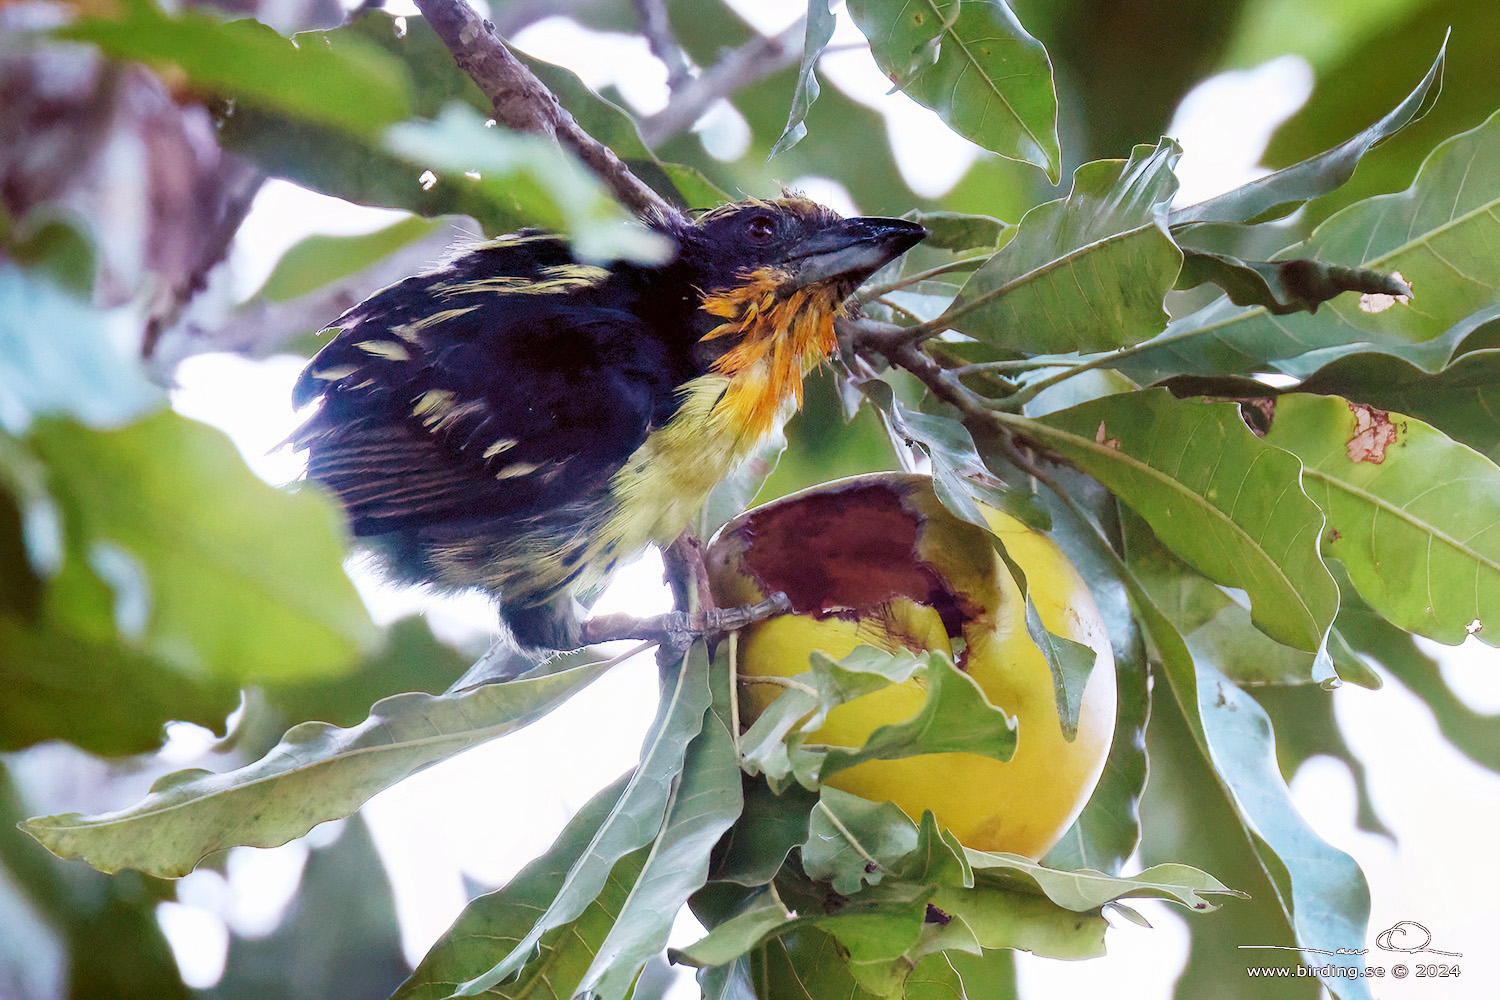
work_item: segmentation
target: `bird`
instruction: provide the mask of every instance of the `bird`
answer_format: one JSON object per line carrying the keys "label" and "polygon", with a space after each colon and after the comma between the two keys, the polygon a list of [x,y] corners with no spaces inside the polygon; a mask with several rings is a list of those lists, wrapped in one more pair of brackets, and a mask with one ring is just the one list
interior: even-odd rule
{"label": "bird", "polygon": [[715,486],[735,470],[800,405],[804,377],[838,350],[834,324],[858,285],[928,235],[918,222],[879,217],[846,217],[806,197],[786,192],[777,198],[740,201],[691,215],[655,214],[643,220],[675,248],[662,264],[581,260],[564,235],[529,229],[470,246],[430,271],[397,281],[349,309],[323,332],[333,335],[297,378],[292,397],[299,408],[317,404],[289,441],[307,454],[307,475],[340,501],[351,530],[394,579],[454,592],[476,587],[497,599],[502,622],[523,650],[566,650],[580,646],[580,598],[595,594],[617,566],[652,544],[665,545],[685,529]]}

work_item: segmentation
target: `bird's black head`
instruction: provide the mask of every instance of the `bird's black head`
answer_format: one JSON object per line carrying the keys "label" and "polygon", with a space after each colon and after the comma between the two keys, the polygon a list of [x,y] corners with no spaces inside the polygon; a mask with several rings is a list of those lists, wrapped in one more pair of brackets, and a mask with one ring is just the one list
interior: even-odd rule
{"label": "bird's black head", "polygon": [[753,274],[771,276],[784,295],[810,286],[823,286],[842,300],[874,272],[922,240],[928,231],[918,224],[904,220],[873,217],[843,218],[831,209],[803,197],[789,196],[770,200],[752,200],[727,205],[702,214],[691,225],[671,233],[679,242],[679,259],[699,275],[704,293],[738,284]]}

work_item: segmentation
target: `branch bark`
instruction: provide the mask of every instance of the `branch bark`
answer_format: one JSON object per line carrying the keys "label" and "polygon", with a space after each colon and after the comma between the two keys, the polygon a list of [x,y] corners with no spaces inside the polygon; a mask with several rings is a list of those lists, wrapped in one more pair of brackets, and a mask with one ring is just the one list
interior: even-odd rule
{"label": "branch bark", "polygon": [[492,23],[483,19],[463,0],[416,0],[419,9],[454,56],[457,65],[469,75],[492,102],[497,122],[515,130],[545,135],[579,157],[586,167],[602,180],[620,202],[641,215],[652,214],[681,217],[678,211],[630,171],[613,151],[586,133],[545,85],[508,50]]}

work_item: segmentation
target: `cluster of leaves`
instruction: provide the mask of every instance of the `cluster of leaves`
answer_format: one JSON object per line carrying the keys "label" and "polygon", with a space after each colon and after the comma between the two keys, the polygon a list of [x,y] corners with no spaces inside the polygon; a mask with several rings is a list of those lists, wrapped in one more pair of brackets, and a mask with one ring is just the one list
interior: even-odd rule
{"label": "cluster of leaves", "polygon": [[[1120,678],[1120,715],[1106,774],[1084,813],[1042,864],[966,850],[933,824],[820,787],[819,776],[868,756],[933,752],[932,731],[980,732],[972,746],[1003,757],[1015,736],[942,657],[822,660],[747,733],[737,732],[728,664],[699,647],[664,669],[662,705],[635,770],[580,811],[552,848],[501,890],[475,901],[397,995],[630,995],[686,903],[712,932],[679,954],[713,996],[1013,996],[1012,949],[1078,958],[1101,952],[1105,911],[1131,919],[1124,897],[1156,897],[1204,910],[1226,884],[1175,860],[1190,860],[1253,895],[1214,914],[1231,935],[1329,950],[1364,946],[1370,898],[1361,871],[1298,816],[1279,766],[1342,748],[1322,689],[1342,681],[1377,686],[1376,661],[1432,705],[1452,742],[1494,768],[1493,727],[1458,703],[1412,638],[1486,640],[1497,610],[1500,429],[1490,399],[1500,279],[1492,253],[1500,120],[1437,144],[1405,192],[1371,197],[1355,167],[1431,124],[1444,57],[1385,115],[1346,141],[1221,197],[1174,212],[1176,146],[1169,141],[1077,167],[1067,196],[1038,205],[1014,162],[987,157],[939,204],[913,195],[884,144],[850,143],[882,122],[814,75],[834,18],[825,0],[811,0],[802,64],[733,95],[752,130],[751,151],[736,163],[714,162],[689,135],[646,145],[632,116],[558,67],[531,65],[581,123],[670,200],[699,207],[806,172],[841,180],[869,212],[917,212],[934,237],[866,289],[867,312],[905,331],[865,342],[838,385],[820,381],[761,497],[918,456],[960,517],[976,492],[1055,537],[1084,572],[1109,625]],[[259,689],[221,773],[178,771],[123,811],[31,819],[25,828],[60,856],[172,878],[228,847],[284,844],[424,766],[530,723],[614,662],[584,652],[507,683],[443,690],[468,661],[411,622],[378,634],[341,573],[337,515],[312,492],[281,494],[255,481],[225,439],[166,411],[164,394],[116,349],[140,315],[97,306],[119,249],[60,208],[61,196],[0,215],[0,750],[61,739],[102,755],[150,751],[169,719],[220,728],[244,686]],[[534,224],[568,231],[585,255],[649,257],[662,251],[578,164],[548,143],[485,126],[490,106],[423,22],[368,11],[343,27],[290,41],[260,24],[123,0],[115,17],[81,17],[43,37],[155,68],[187,103],[211,98],[218,144],[261,172],[362,204],[473,217],[492,232]],[[1060,14],[996,0],[851,0],[847,9],[893,84],[980,146],[1061,177],[1057,75],[1087,93],[1088,45],[1065,34],[1050,54],[1020,23],[1055,32]],[[128,875],[66,894],[51,863],[0,837],[0,861],[80,957],[107,939],[131,944],[152,997],[173,974],[149,915],[165,884]],[[248,310],[306,298],[431,236],[433,224],[411,219],[367,238],[310,241],[290,253]],[[867,748],[810,748],[804,737],[834,704],[925,671],[934,726],[893,727]],[[723,12],[672,10],[676,41],[700,65],[754,33]],[[1198,837],[1152,837],[1138,807],[1146,781],[1148,714],[1161,811],[1187,811]],[[717,496],[706,529],[746,506],[760,480],[749,476]],[[634,7],[604,5],[597,27],[634,28]],[[1214,974],[1197,962],[1178,989],[1202,992]],[[1358,978],[1328,984],[1341,999],[1369,996]],[[1171,692],[1148,711],[1148,672]],[[1361,51],[1324,44],[1325,66]],[[85,993],[91,966],[75,957],[74,984]],[[1149,869],[1118,875],[1137,847]],[[4,815],[22,815],[5,785]]]}

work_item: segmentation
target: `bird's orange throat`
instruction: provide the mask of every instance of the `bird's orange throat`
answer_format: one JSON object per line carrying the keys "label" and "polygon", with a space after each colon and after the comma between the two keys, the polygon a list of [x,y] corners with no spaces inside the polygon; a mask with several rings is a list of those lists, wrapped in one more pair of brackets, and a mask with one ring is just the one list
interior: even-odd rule
{"label": "bird's orange throat", "polygon": [[732,336],[739,341],[715,362],[713,372],[729,380],[716,409],[722,410],[729,423],[757,442],[775,426],[784,405],[801,406],[803,375],[833,355],[837,347],[833,320],[844,313],[843,297],[832,286],[816,285],[790,289],[790,276],[771,267],[750,273],[744,282],[704,294],[702,310],[725,320],[702,339],[706,341]]}

